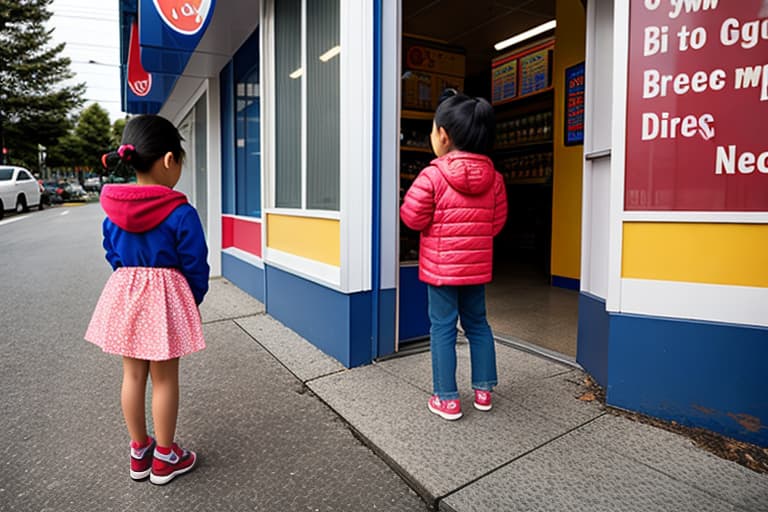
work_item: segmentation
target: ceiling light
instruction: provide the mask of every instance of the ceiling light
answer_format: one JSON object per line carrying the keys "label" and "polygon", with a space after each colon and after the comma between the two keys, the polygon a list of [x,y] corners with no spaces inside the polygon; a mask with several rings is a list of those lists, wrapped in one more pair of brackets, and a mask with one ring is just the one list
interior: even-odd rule
{"label": "ceiling light", "polygon": [[556,20],[552,20],[529,30],[499,42],[494,45],[494,48],[499,51],[546,32],[556,28]]}
{"label": "ceiling light", "polygon": [[325,62],[329,61],[331,59],[336,56],[340,53],[341,49],[340,45],[338,45],[333,47],[324,53],[319,57],[320,61]]}
{"label": "ceiling light", "polygon": [[300,78],[303,74],[303,68],[299,68],[289,74],[289,77],[292,79],[296,79]]}

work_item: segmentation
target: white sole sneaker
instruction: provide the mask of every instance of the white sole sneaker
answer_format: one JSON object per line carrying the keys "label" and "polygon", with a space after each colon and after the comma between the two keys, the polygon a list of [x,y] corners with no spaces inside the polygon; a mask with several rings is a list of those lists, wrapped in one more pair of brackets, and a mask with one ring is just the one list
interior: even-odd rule
{"label": "white sole sneaker", "polygon": [[474,407],[479,410],[482,411],[488,411],[492,409],[492,405],[481,405],[476,402],[474,402]]}
{"label": "white sole sneaker", "polygon": [[441,411],[432,407],[432,404],[428,402],[428,407],[430,411],[434,413],[447,420],[452,421],[460,419],[463,415],[461,412],[452,414]]}
{"label": "white sole sneaker", "polygon": [[150,483],[157,485],[164,485],[168,483],[176,477],[192,470],[195,466],[197,461],[197,457],[195,453],[190,451],[193,455],[194,459],[192,463],[188,466],[184,468],[174,471],[167,475],[163,476],[159,476],[153,473],[150,473]]}

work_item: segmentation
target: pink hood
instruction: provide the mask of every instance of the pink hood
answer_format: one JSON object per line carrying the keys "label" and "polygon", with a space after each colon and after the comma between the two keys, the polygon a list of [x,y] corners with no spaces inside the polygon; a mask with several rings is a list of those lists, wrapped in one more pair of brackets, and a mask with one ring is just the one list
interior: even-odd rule
{"label": "pink hood", "polygon": [[433,160],[430,164],[437,167],[451,186],[463,194],[474,196],[485,193],[493,184],[495,179],[495,171],[492,161],[487,156],[459,151],[453,151],[441,157]]}
{"label": "pink hood", "polygon": [[409,228],[421,232],[419,255],[419,276],[422,281],[436,286],[451,285],[471,285],[488,283],[492,280],[493,239],[501,230],[507,218],[506,190],[503,178],[494,168],[491,160],[486,156],[458,151],[454,151],[434,160],[419,174],[407,192],[400,210],[402,220]]}
{"label": "pink hood", "polygon": [[160,185],[105,185],[101,192],[100,200],[102,207],[109,219],[122,229],[135,233],[140,233],[148,231],[156,227],[166,219],[170,213],[178,207],[188,202],[186,196],[182,193]]}

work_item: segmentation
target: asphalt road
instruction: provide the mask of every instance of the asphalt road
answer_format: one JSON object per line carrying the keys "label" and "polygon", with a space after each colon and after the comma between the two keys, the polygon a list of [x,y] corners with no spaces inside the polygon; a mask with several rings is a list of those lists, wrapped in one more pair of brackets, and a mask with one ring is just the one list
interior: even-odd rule
{"label": "asphalt road", "polygon": [[22,215],[8,215],[0,224],[0,431],[0,511],[211,510],[315,511],[336,510],[426,510],[425,504],[383,462],[357,440],[342,421],[231,320],[212,322],[204,326],[209,348],[182,361],[181,398],[178,437],[201,454],[200,468],[160,488],[128,477],[128,440],[119,405],[120,361],[82,340],[90,315],[110,270],[102,254],[100,225],[104,215],[97,203],[76,207],[58,207]]}

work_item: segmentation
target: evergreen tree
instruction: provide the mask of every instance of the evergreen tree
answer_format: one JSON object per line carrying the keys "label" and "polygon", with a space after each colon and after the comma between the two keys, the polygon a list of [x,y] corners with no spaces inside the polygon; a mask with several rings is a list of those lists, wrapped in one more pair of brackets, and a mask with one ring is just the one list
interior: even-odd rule
{"label": "evergreen tree", "polygon": [[94,103],[84,109],[79,118],[75,131],[75,137],[80,141],[80,154],[82,157],[82,164],[86,166],[91,167],[97,172],[101,172],[103,167],[101,163],[101,156],[105,153],[109,151],[112,145],[112,130],[108,112],[97,103]]}
{"label": "evergreen tree", "polygon": [[51,31],[44,25],[52,15],[48,8],[53,0],[0,0],[0,142],[9,149],[10,160],[36,169],[38,144],[50,146],[66,133],[70,125],[68,118],[69,113],[83,102],[84,84],[63,87],[62,82],[74,77],[69,68],[70,59],[60,56],[64,43],[50,47]]}
{"label": "evergreen tree", "polygon": [[112,128],[112,135],[113,139],[112,144],[116,149],[121,143],[122,135],[127,122],[127,118],[121,118],[114,121]]}

